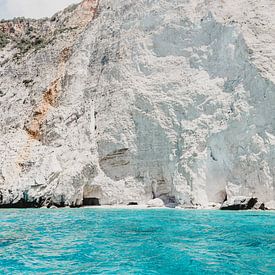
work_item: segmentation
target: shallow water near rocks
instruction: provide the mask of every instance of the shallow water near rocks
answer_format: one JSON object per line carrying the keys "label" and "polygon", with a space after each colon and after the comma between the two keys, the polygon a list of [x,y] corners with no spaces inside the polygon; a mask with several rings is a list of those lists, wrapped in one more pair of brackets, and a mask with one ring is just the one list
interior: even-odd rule
{"label": "shallow water near rocks", "polygon": [[162,209],[150,210],[100,209],[38,209],[0,210],[0,274],[51,274],[55,273],[64,274],[275,274],[275,212],[263,212],[199,211],[190,211]]}

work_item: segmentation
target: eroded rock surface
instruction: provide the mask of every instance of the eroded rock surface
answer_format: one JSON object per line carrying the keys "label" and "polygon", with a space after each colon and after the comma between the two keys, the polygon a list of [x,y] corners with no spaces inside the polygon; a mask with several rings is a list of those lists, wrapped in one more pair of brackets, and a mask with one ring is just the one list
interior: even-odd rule
{"label": "eroded rock surface", "polygon": [[0,84],[0,152],[0,204],[18,203],[22,199],[29,201],[39,201],[43,204],[79,206],[93,197],[100,204],[127,204],[131,202],[143,204],[154,197],[174,205],[182,205],[207,207],[209,203],[218,204],[235,196],[257,197],[262,202],[274,201],[275,145],[275,19],[271,11],[275,8],[273,0],[210,1],[198,0],[191,1],[179,0],[140,0],[86,0],[81,3],[55,15],[51,19],[35,20],[22,19],[0,23]]}

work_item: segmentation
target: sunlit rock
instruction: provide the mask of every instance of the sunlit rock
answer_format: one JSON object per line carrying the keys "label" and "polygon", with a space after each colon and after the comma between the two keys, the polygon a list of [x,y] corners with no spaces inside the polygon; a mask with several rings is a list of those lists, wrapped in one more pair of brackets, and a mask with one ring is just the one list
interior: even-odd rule
{"label": "sunlit rock", "polygon": [[147,202],[147,206],[150,207],[164,207],[164,203],[161,199],[157,198],[156,199],[152,199]]}

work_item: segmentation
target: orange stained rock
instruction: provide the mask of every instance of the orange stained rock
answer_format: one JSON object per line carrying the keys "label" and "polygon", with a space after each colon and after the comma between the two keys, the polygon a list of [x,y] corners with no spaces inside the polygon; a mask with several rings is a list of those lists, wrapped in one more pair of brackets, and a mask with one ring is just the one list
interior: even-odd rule
{"label": "orange stained rock", "polygon": [[59,92],[61,88],[61,79],[59,78],[52,82],[51,84],[44,94],[43,97],[41,104],[34,110],[33,116],[31,120],[25,128],[29,136],[34,139],[39,140],[41,139],[41,129],[51,106],[55,106]]}
{"label": "orange stained rock", "polygon": [[71,48],[66,47],[66,48],[63,49],[59,55],[59,63],[66,63],[71,55]]}
{"label": "orange stained rock", "polygon": [[84,0],[81,4],[81,8],[88,11],[94,11],[96,8],[98,4],[99,0]]}

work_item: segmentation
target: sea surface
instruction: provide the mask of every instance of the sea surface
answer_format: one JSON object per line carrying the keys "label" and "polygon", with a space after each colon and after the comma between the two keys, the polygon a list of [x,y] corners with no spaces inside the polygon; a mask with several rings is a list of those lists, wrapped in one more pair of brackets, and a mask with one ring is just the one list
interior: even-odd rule
{"label": "sea surface", "polygon": [[209,211],[197,210],[153,210],[95,209],[38,209],[0,210],[0,274],[170,274],[275,274],[275,213],[262,211],[254,212]]}

